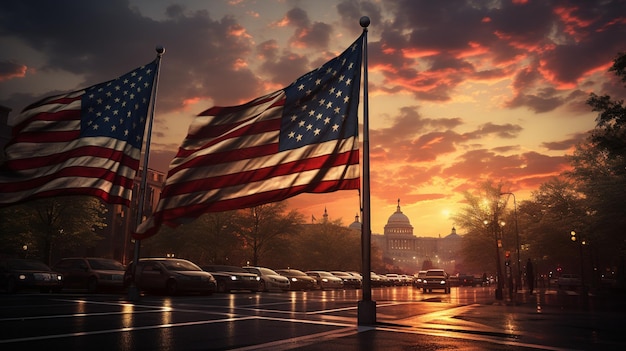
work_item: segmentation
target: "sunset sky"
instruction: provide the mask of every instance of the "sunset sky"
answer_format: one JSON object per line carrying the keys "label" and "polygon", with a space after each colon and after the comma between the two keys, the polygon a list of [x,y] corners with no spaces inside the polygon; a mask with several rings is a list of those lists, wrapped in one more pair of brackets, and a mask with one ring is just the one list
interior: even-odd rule
{"label": "sunset sky", "polygon": [[[0,105],[11,108],[10,118],[14,118],[23,108],[42,97],[78,89],[115,78],[153,60],[157,44],[167,48],[162,60],[149,165],[165,173],[194,116],[214,105],[235,105],[278,90],[342,52],[362,33],[358,18],[368,16],[371,20],[368,35],[372,232],[380,234],[400,198],[402,210],[410,219],[416,236],[446,236],[455,224],[449,217],[463,206],[463,192],[475,190],[484,180],[502,181],[519,202],[529,198],[540,185],[568,168],[567,156],[595,125],[596,114],[584,103],[592,91],[624,100],[626,92],[614,74],[606,72],[617,54],[626,51],[626,0],[538,0],[488,1],[374,0],[370,1],[294,0],[115,0],[100,1],[66,0],[22,0],[0,2]],[[331,220],[341,219],[348,226],[359,212],[358,191],[340,191],[334,193],[296,196],[288,201],[291,208],[320,220],[326,208]]]}

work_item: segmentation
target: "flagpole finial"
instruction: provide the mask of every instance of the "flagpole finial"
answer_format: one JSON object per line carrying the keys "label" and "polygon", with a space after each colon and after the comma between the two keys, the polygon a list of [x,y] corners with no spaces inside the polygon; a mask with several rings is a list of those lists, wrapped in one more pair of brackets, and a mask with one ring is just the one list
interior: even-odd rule
{"label": "flagpole finial", "polygon": [[163,46],[159,45],[156,47],[156,51],[159,56],[163,55],[165,52],[165,48]]}
{"label": "flagpole finial", "polygon": [[360,22],[361,27],[366,28],[369,26],[370,22],[370,18],[366,16],[362,16],[364,17],[361,17],[359,22]]}

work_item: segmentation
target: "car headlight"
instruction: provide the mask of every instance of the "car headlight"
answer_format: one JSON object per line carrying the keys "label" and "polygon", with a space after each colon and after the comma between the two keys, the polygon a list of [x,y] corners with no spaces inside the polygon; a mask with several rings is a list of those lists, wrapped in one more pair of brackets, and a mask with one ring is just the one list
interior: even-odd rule
{"label": "car headlight", "polygon": [[230,278],[232,281],[236,281],[237,279],[237,277],[235,276],[230,276]]}
{"label": "car headlight", "polygon": [[291,281],[296,282],[298,281],[298,279],[294,277],[293,278],[292,276]]}
{"label": "car headlight", "polygon": [[20,280],[26,280],[27,276],[26,278],[26,275],[22,274],[20,274],[18,278]]}

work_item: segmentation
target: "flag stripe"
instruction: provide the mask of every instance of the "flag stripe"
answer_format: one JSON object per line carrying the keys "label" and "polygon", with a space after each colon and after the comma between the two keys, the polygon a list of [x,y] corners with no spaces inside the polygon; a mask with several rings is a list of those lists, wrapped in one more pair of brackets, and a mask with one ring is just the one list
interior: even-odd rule
{"label": "flag stripe", "polygon": [[121,77],[77,91],[45,98],[26,107],[14,122],[11,139],[5,149],[7,157],[0,171],[0,205],[9,205],[31,199],[62,195],[90,195],[98,197],[108,202],[129,205],[132,196],[133,182],[140,163],[141,148],[157,64],[156,60]]}
{"label": "flag stripe", "polygon": [[[344,189],[359,189],[359,166],[354,164],[346,173],[344,167],[330,169],[326,178],[319,180],[314,186],[310,182],[319,176],[314,170],[297,174],[289,174],[282,177],[277,177],[270,183],[263,181],[253,182],[237,186],[207,191],[201,191],[172,196],[170,203],[174,206],[161,209],[160,218],[166,221],[170,221],[179,217],[195,217],[195,211],[187,213],[187,209],[202,208],[210,210],[209,212],[230,210],[255,206],[261,203],[271,202],[276,198],[287,198],[303,192],[320,193]],[[187,206],[176,206],[181,203],[187,203],[192,204]],[[343,174],[348,173],[345,180],[340,179]],[[222,197],[220,191],[230,195]]]}
{"label": "flag stripe", "polygon": [[41,152],[32,157],[7,161],[6,165],[17,171],[24,171],[26,175],[29,170],[37,169],[37,172],[45,171],[52,172],[60,167],[85,164],[92,161],[97,163],[111,160],[120,162],[123,164],[138,162],[140,153],[123,145],[111,145],[103,148],[102,145],[94,145],[78,146],[74,148],[68,148],[61,146],[59,148],[51,147],[54,152]]}
{"label": "flag stripe", "polygon": [[[209,190],[232,186],[265,180],[270,180],[273,178],[291,174],[313,170],[319,170],[347,164],[359,164],[359,154],[357,150],[352,150],[345,153],[334,155],[327,155],[309,158],[305,164],[299,160],[270,167],[258,168],[251,170],[228,174],[213,176],[210,173],[199,179],[195,180],[189,180],[180,182],[176,188],[167,194],[171,196],[199,190]],[[190,179],[183,176],[180,177],[184,179]]]}
{"label": "flag stripe", "polygon": [[[218,162],[213,162],[213,155],[209,154],[201,157],[205,162],[196,165],[193,159],[189,161],[195,167],[188,167],[187,172],[180,171],[176,173],[169,172],[168,179],[172,183],[180,184],[187,180],[201,179],[208,177],[226,176],[236,174],[245,169],[250,169],[254,170],[266,167],[277,167],[284,163],[291,163],[328,155],[334,152],[338,154],[352,151],[357,149],[357,145],[351,140],[346,140],[338,146],[331,142],[309,146],[293,150],[289,153],[276,153],[277,145],[273,144],[257,147],[260,148],[272,148],[272,152],[258,151],[256,147],[242,150],[244,154],[257,152],[258,157],[253,157],[243,158],[240,156],[233,156],[241,150],[224,151],[223,153],[217,153],[218,157],[224,155],[224,159],[230,162],[219,162],[219,168],[215,166]],[[232,156],[234,158],[225,158]]]}

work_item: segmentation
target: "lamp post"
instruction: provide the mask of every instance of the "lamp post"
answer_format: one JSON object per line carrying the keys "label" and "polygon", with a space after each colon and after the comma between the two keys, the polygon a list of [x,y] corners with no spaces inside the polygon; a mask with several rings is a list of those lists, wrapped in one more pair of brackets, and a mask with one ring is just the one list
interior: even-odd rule
{"label": "lamp post", "polygon": [[497,228],[498,224],[496,220],[492,221],[485,220],[483,222],[486,226],[491,224],[493,226],[493,230],[495,242],[495,249],[497,269],[496,271],[497,279],[495,294],[495,298],[498,300],[502,300],[503,298],[502,271],[501,270],[500,247],[500,242],[498,239],[498,232]]}
{"label": "lamp post", "polygon": [[587,297],[587,292],[586,288],[584,272],[583,251],[583,245],[587,244],[586,243],[585,240],[580,238],[580,236],[577,237],[577,234],[573,229],[570,233],[570,238],[572,242],[574,242],[578,241],[579,245],[580,265],[581,289],[583,290],[581,292],[583,297]]}
{"label": "lamp post", "polygon": [[499,195],[509,195],[513,196],[514,202],[514,217],[515,221],[516,241],[517,270],[516,285],[516,291],[521,285],[521,269],[520,248],[519,237],[518,220],[517,211],[516,198],[514,193],[510,192],[504,192]]}

